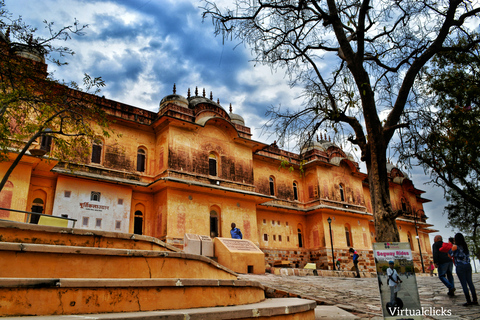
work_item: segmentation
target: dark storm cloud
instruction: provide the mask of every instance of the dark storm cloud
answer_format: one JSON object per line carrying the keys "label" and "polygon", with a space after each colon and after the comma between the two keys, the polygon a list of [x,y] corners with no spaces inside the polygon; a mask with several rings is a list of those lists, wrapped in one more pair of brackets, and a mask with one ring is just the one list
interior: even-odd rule
{"label": "dark storm cloud", "polygon": [[[175,2],[174,5],[164,2],[118,1],[114,3],[124,6],[126,11],[135,14],[141,14],[141,21],[132,21],[126,22],[114,12],[97,14],[93,16],[95,20],[91,23],[92,33],[82,39],[83,42],[93,41],[131,43],[135,46],[122,55],[115,55],[115,60],[121,61],[121,65],[114,62],[109,63],[102,54],[106,48],[97,47],[98,52],[91,55],[88,70],[95,69],[107,83],[109,93],[113,95],[124,89],[124,84],[118,83],[118,79],[136,80],[141,72],[149,71],[143,68],[145,62],[139,52],[147,56],[152,67],[149,77],[151,81],[162,83],[169,88],[175,83],[185,86],[192,87],[198,84],[192,82],[189,75],[196,74],[202,77],[196,80],[213,86],[239,87],[237,79],[234,75],[241,70],[249,67],[248,54],[242,46],[233,51],[233,43],[228,42],[224,45],[221,38],[214,37],[212,23],[202,23],[201,10],[189,2]],[[147,42],[143,44],[139,41],[139,37],[146,38]]]}

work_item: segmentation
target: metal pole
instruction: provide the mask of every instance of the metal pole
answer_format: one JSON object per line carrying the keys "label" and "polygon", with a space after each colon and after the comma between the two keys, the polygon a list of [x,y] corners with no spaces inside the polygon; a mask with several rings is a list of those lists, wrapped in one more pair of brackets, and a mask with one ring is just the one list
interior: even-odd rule
{"label": "metal pole", "polygon": [[423,258],[422,254],[421,247],[418,234],[417,219],[417,212],[418,211],[414,210],[414,214],[415,214],[414,218],[415,226],[416,236],[418,244],[420,255],[421,262],[422,268],[423,273],[425,273],[424,263],[423,262]]}
{"label": "metal pole", "polygon": [[329,217],[327,221],[328,221],[329,225],[330,238],[331,242],[332,260],[333,270],[336,270],[335,264],[335,260],[333,246],[332,234],[331,225],[331,218]]}

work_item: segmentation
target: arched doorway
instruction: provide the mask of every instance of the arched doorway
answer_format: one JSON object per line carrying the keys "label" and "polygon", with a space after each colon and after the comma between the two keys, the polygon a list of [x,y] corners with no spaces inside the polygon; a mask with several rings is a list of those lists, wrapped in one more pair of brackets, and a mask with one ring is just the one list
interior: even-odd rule
{"label": "arched doorway", "polygon": [[136,210],[134,216],[134,234],[142,235],[143,233],[143,215],[142,211],[138,210]]}
{"label": "arched doorway", "polygon": [[[43,200],[39,198],[35,198],[32,203],[31,212],[38,213],[43,213],[44,211],[44,202]],[[36,215],[32,214],[30,216],[29,223],[34,224],[38,224],[38,223],[40,217],[40,215]]]}
{"label": "arched doorway", "polygon": [[298,242],[299,248],[303,248],[304,245],[303,242],[302,230],[303,228],[301,224],[300,223],[297,227]]}
{"label": "arched doorway", "polygon": [[210,218],[209,216],[210,222],[210,237],[212,238],[221,236],[221,229],[220,231],[221,219],[220,220],[221,213],[220,208],[217,206],[212,206],[210,209]]}

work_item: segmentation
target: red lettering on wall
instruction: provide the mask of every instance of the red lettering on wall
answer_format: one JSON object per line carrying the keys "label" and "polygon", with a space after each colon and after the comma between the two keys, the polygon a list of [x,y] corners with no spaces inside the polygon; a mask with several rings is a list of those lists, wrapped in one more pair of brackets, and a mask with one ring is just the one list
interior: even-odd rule
{"label": "red lettering on wall", "polygon": [[[11,181],[7,181],[3,189],[0,193],[0,207],[5,208],[11,208],[12,199],[13,195],[13,190],[12,190],[14,186],[12,182]],[[2,210],[0,210],[0,218],[9,218],[10,216],[10,211]]]}
{"label": "red lettering on wall", "polygon": [[179,234],[183,236],[185,233],[185,222],[186,218],[185,213],[185,207],[181,205],[177,207],[177,230]]}
{"label": "red lettering on wall", "polygon": [[243,223],[243,230],[244,228],[243,234],[243,238],[246,239],[251,239],[251,228],[250,221],[248,220],[244,220]]}

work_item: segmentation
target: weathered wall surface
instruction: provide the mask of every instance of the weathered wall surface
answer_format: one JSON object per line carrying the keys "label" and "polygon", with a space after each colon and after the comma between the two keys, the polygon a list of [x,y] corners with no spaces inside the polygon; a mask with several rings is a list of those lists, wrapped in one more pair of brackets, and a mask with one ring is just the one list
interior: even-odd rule
{"label": "weathered wall surface", "polygon": [[[70,218],[77,219],[76,228],[92,229],[96,228],[106,231],[110,231],[129,232],[130,211],[131,207],[132,193],[131,189],[123,186],[97,182],[88,180],[82,180],[66,177],[58,177],[57,186],[55,196],[55,206],[53,211],[53,215],[58,216],[66,215]],[[99,194],[99,201],[92,200],[92,193]],[[97,225],[97,219],[100,219],[100,226]],[[88,222],[83,219],[88,217]]]}
{"label": "weathered wall surface", "polygon": [[[30,186],[32,167],[28,164],[19,163],[10,176],[4,188],[0,194],[0,207],[25,211],[31,211],[26,200],[28,198],[28,193]],[[0,211],[0,219],[5,219],[22,222],[25,221],[25,214],[1,210]],[[12,162],[2,162],[0,165],[0,176],[3,177]]]}

